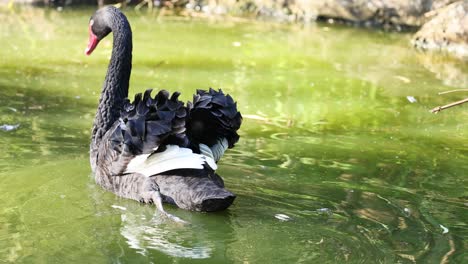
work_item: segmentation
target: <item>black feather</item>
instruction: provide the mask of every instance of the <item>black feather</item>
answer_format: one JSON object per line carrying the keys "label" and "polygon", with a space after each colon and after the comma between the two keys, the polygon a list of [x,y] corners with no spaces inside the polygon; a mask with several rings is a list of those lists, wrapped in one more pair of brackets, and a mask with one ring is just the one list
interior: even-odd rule
{"label": "black feather", "polygon": [[237,131],[239,129],[242,122],[242,117],[237,109],[237,105],[230,95],[225,95],[221,89],[217,91],[211,88],[207,91],[198,89],[193,98],[193,103],[187,103],[188,114],[187,121],[187,134],[192,146],[202,143],[211,146],[217,143],[217,140],[224,137],[228,140],[229,147],[232,148],[239,138]]}
{"label": "black feather", "polygon": [[124,154],[138,155],[144,153],[151,153],[156,148],[161,149],[168,144],[176,144],[183,147],[189,146],[197,146],[200,142],[210,146],[217,144],[217,140],[224,137],[228,140],[228,144],[231,149],[239,139],[237,132],[242,122],[242,118],[232,97],[224,94],[221,89],[217,91],[210,88],[208,91],[198,89],[191,102],[187,102],[187,108],[179,99],[180,93],[176,92],[172,94],[164,90],[159,91],[153,99],[151,95],[152,89],[145,90],[144,94],[136,94],[133,102],[127,99],[123,102],[119,123],[112,132],[110,139],[113,149]]}
{"label": "black feather", "polygon": [[162,120],[158,120],[156,121],[147,121],[146,124],[146,129],[148,134],[155,135],[162,135],[166,133],[168,133],[172,130],[171,123],[170,121]]}
{"label": "black feather", "polygon": [[151,96],[152,89],[147,89],[143,95],[140,93],[135,95],[135,99],[132,103],[127,99],[123,102],[121,113],[120,123],[112,132],[111,139],[111,143],[114,149],[134,155],[151,152],[156,148],[164,144],[183,144],[187,145],[188,140],[185,134],[185,120],[187,113],[182,102],[178,100],[180,93],[176,92],[171,95],[165,90],[160,91],[153,99]]}

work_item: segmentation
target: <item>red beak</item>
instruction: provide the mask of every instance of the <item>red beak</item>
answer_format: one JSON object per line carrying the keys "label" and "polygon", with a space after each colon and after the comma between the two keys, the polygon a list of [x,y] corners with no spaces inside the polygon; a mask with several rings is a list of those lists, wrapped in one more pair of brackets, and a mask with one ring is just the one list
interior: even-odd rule
{"label": "red beak", "polygon": [[91,28],[92,24],[90,24],[89,27],[89,40],[88,45],[85,51],[86,56],[87,55],[90,55],[96,47],[98,45],[99,41],[98,37],[92,32]]}

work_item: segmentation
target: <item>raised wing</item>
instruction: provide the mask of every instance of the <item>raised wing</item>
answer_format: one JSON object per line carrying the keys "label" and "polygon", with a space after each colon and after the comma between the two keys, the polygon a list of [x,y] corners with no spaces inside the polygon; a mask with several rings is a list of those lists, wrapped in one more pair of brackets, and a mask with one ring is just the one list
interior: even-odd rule
{"label": "raised wing", "polygon": [[191,149],[185,148],[189,143],[185,133],[185,122],[187,111],[182,102],[178,100],[179,93],[173,93],[171,97],[167,91],[161,91],[152,99],[150,89],[143,94],[136,94],[133,103],[128,100],[124,103],[120,118],[108,133],[108,144],[115,153],[111,167],[112,175],[119,175],[129,173],[139,173],[150,176],[170,170],[187,168],[192,169],[201,169],[207,165],[214,170],[217,166],[212,159],[203,155],[193,153]]}
{"label": "raised wing", "polygon": [[131,103],[128,99],[124,104],[120,119],[120,123],[114,130],[110,139],[115,150],[128,155],[135,155],[151,153],[161,145],[166,144],[170,144],[186,146],[188,142],[185,132],[185,120],[187,113],[185,108],[182,102],[178,100],[179,93],[174,93],[169,98],[169,93],[164,90],[160,91],[153,99],[151,96],[151,88],[142,95],[141,93],[135,95],[135,100]]}
{"label": "raised wing", "polygon": [[213,154],[214,158],[217,162],[227,148],[232,148],[239,139],[237,132],[242,122],[242,117],[240,113],[237,109],[237,105],[230,95],[225,95],[221,89],[217,91],[211,88],[207,91],[203,90],[197,90],[192,102],[187,103],[188,114],[187,118],[186,131],[191,147],[201,152],[209,150],[205,146],[209,147]]}

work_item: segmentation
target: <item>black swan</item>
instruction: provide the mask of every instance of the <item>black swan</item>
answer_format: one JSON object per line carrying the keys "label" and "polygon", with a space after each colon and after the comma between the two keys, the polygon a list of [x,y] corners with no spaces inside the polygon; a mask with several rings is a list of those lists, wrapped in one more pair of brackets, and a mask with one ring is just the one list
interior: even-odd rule
{"label": "black swan", "polygon": [[180,208],[198,211],[216,211],[225,209],[231,205],[236,196],[224,188],[224,182],[215,172],[219,160],[227,148],[232,148],[239,138],[237,132],[243,120],[232,98],[221,91],[209,90],[197,90],[192,102],[185,104],[178,100],[179,92],[174,92],[171,96],[166,90],[159,91],[155,97],[151,97],[151,90],[136,94],[133,102],[127,99],[132,62],[132,31],[126,16],[117,8],[109,6],[100,9],[94,13],[89,22],[89,42],[85,54],[90,55],[102,39],[113,31],[113,45],[112,54],[103,86],[93,126],[90,148],[90,163],[96,182],[104,188],[120,196],[146,203],[154,203],[160,212],[176,220],[177,218],[163,211],[162,202],[172,203]]}

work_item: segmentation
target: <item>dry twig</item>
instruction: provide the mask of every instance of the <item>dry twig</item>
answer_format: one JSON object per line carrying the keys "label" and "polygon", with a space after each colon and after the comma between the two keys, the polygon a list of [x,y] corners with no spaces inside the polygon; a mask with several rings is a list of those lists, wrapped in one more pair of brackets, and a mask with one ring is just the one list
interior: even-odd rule
{"label": "dry twig", "polygon": [[465,98],[465,99],[448,104],[443,106],[439,106],[432,109],[431,112],[433,113],[437,113],[443,110],[459,105],[463,104],[468,102],[468,98]]}
{"label": "dry twig", "polygon": [[468,92],[468,89],[455,89],[457,90],[453,90],[441,92],[437,93],[440,95],[456,92]]}

